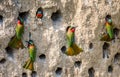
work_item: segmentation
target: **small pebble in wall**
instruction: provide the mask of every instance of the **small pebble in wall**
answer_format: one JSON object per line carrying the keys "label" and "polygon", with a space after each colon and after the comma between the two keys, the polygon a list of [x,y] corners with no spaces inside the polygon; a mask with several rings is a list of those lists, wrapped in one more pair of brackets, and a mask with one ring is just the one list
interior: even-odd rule
{"label": "small pebble in wall", "polygon": [[66,30],[67,41],[68,47],[65,51],[61,51],[64,53],[69,56],[72,56],[77,55],[81,52],[83,52],[82,48],[80,48],[76,45],[74,37],[75,29],[77,27],[68,26]]}
{"label": "small pebble in wall", "polygon": [[100,40],[103,41],[110,41],[114,39],[113,24],[112,23],[111,15],[107,15],[105,18],[105,25],[102,27],[105,27],[107,32],[103,34],[102,35]]}

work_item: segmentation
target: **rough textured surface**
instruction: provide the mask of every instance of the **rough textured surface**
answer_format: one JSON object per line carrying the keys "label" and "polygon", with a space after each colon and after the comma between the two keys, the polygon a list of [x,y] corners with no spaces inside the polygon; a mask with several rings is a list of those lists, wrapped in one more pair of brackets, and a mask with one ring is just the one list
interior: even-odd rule
{"label": "rough textured surface", "polygon": [[[113,20],[114,26],[114,28],[120,29],[120,0],[0,0],[0,77],[120,77],[120,38],[119,40],[120,34],[118,34],[116,40],[108,43],[106,43],[99,41],[99,37],[101,33],[106,31],[102,29],[104,22],[104,18],[107,14],[111,14]],[[20,12],[28,12],[25,16],[26,20],[24,24],[25,24],[25,31],[23,40],[25,47],[26,45],[25,41],[28,40],[28,35],[29,29],[32,34],[32,38],[34,41],[37,48],[37,57],[35,63],[35,71],[33,72],[30,71],[22,68],[22,67],[24,63],[28,58],[29,57],[27,48],[16,50],[10,51],[12,52],[8,52],[4,49],[7,47],[8,43],[15,33],[15,29],[17,18]],[[62,46],[66,46],[65,32],[65,28],[69,25],[71,25],[78,26],[76,30],[75,37],[76,35],[76,43],[85,50],[83,52],[76,56],[72,56],[72,57],[64,55],[61,51]],[[35,16],[37,9],[41,7],[43,10],[44,15],[42,19],[37,19]],[[56,12],[58,13],[54,14],[52,14]],[[53,17],[51,20],[51,16]],[[104,49],[103,51],[103,47],[104,45]],[[105,56],[107,55],[108,57]],[[35,75],[37,76],[32,76]]]}

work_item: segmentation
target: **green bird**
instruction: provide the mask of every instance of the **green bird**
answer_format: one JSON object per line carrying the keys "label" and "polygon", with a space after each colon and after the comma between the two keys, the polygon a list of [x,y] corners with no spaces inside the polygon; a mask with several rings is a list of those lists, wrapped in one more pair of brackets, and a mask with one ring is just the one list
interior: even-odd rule
{"label": "green bird", "polygon": [[68,26],[66,30],[67,43],[68,47],[67,49],[64,53],[69,56],[71,56],[79,54],[81,52],[83,52],[82,48],[79,48],[75,43],[74,35],[75,31],[75,27],[69,26]]}
{"label": "green bird", "polygon": [[16,28],[15,29],[15,35],[11,40],[8,45],[10,48],[16,48],[14,49],[24,48],[24,46],[22,42],[22,36],[24,32],[24,27],[23,22],[20,22],[22,21],[18,19]]}
{"label": "green bird", "polygon": [[114,36],[113,27],[112,22],[111,15],[107,15],[105,18],[106,22],[105,23],[106,31],[107,33],[102,36],[101,41],[109,41],[113,40]]}
{"label": "green bird", "polygon": [[28,42],[28,46],[29,56],[30,57],[26,62],[23,67],[23,68],[28,69],[33,71],[34,69],[34,64],[33,66],[36,56],[36,48],[33,42],[33,40],[28,40],[30,41],[26,41]]}

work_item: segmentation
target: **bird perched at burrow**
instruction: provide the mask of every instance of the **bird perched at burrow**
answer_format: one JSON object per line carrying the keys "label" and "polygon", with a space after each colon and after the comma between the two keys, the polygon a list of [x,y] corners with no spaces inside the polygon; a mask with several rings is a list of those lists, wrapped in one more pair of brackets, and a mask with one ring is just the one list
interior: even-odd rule
{"label": "bird perched at burrow", "polygon": [[38,18],[42,18],[43,16],[43,11],[42,10],[38,10],[36,13],[36,17]]}
{"label": "bird perched at burrow", "polygon": [[105,23],[106,33],[102,36],[100,40],[103,41],[110,41],[114,39],[113,24],[112,23],[111,15],[107,15],[105,18],[106,23],[105,21]]}
{"label": "bird perched at burrow", "polygon": [[75,35],[75,27],[69,26],[68,26],[66,30],[67,43],[68,47],[65,51],[62,52],[69,56],[71,56],[79,54],[81,52],[83,52],[82,48],[80,48],[76,45],[75,40],[74,36],[75,38],[74,33]]}
{"label": "bird perched at burrow", "polygon": [[16,48],[14,49],[24,48],[24,46],[22,40],[22,36],[24,32],[24,28],[23,21],[19,19],[18,19],[16,28],[15,29],[15,35],[11,40],[8,45],[10,48]]}
{"label": "bird perched at burrow", "polygon": [[30,41],[25,41],[28,43],[28,47],[29,57],[30,57],[26,62],[23,67],[23,68],[28,69],[32,71],[34,70],[34,63],[36,56],[36,48],[34,44],[33,40],[28,40]]}

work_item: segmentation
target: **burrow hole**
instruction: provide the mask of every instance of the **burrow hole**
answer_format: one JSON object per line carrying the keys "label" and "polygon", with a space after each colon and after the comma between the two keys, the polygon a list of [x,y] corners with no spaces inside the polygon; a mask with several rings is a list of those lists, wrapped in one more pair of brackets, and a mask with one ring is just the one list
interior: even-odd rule
{"label": "burrow hole", "polygon": [[108,72],[111,73],[112,73],[113,69],[113,67],[114,66],[110,65],[108,67]]}
{"label": "burrow hole", "polygon": [[116,38],[119,34],[119,29],[118,28],[114,28],[113,31]]}
{"label": "burrow hole", "polygon": [[92,66],[89,70],[88,68],[88,71],[89,77],[94,77],[95,70],[94,70]]}
{"label": "burrow hole", "polygon": [[37,18],[43,18],[43,9],[41,7],[37,9],[36,14]]}
{"label": "burrow hole", "polygon": [[61,50],[64,54],[66,50],[66,46],[63,46],[61,49]]}
{"label": "burrow hole", "polygon": [[21,20],[22,18],[23,22],[25,21],[26,22],[28,18],[29,12],[30,11],[25,11],[27,12],[20,12],[18,18],[19,19]]}
{"label": "burrow hole", "polygon": [[0,28],[2,28],[3,24],[3,17],[4,16],[0,15]]}
{"label": "burrow hole", "polygon": [[0,61],[0,64],[4,64],[6,61],[5,57],[4,59],[3,57]]}
{"label": "burrow hole", "polygon": [[62,17],[61,12],[62,11],[58,10],[57,11],[52,13],[51,19],[55,22],[55,21],[59,21]]}
{"label": "burrow hole", "polygon": [[115,54],[114,59],[114,63],[119,63],[120,61],[120,53],[116,53],[118,54]]}
{"label": "burrow hole", "polygon": [[32,77],[37,77],[37,72],[36,71],[32,71],[31,76]]}
{"label": "burrow hole", "polygon": [[57,67],[57,68],[55,72],[57,77],[60,76],[61,76],[62,72],[62,68],[61,67]]}
{"label": "burrow hole", "polygon": [[81,61],[75,61],[74,66],[76,67],[80,67],[82,63]]}
{"label": "burrow hole", "polygon": [[39,57],[41,61],[45,61],[46,57],[46,55],[45,54],[41,54]]}
{"label": "burrow hole", "polygon": [[104,42],[102,49],[103,47],[103,58],[109,58],[109,47],[110,45],[108,43]]}
{"label": "burrow hole", "polygon": [[24,71],[24,73],[22,73],[22,77],[27,77],[27,75]]}
{"label": "burrow hole", "polygon": [[89,49],[92,49],[93,47],[93,43],[90,43],[89,45]]}
{"label": "burrow hole", "polygon": [[5,48],[6,52],[8,56],[9,57],[13,58],[13,52],[12,48],[10,48],[9,46]]}

